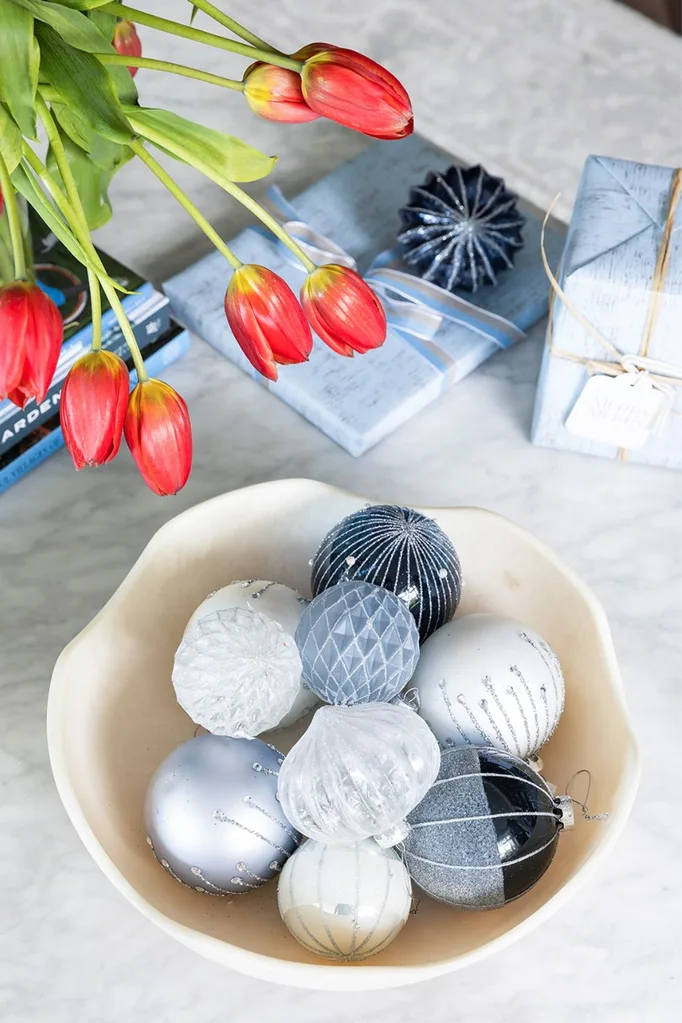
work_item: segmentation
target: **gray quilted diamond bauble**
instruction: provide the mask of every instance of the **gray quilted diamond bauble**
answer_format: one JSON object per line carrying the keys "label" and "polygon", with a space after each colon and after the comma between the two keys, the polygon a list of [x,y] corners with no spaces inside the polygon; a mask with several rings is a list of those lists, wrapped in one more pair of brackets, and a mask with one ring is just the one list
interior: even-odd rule
{"label": "gray quilted diamond bauble", "polygon": [[400,692],[413,675],[419,656],[419,634],[415,621],[404,602],[394,594],[373,584],[352,580],[337,584],[319,594],[303,612],[296,634],[296,641],[301,655],[304,683],[327,703],[341,705],[373,702],[387,702]]}

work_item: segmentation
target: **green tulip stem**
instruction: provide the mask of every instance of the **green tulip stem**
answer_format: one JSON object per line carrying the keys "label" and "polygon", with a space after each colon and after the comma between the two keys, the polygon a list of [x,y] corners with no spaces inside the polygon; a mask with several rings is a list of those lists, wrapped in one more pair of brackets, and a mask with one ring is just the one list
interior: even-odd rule
{"label": "green tulip stem", "polygon": [[114,15],[154,29],[243,55],[253,61],[262,61],[299,72],[304,63],[265,49],[260,49],[201,30],[141,11],[117,2],[112,2],[100,7],[100,11]]}
{"label": "green tulip stem", "polygon": [[219,182],[220,186],[235,198],[261,221],[296,257],[303,265],[308,273],[314,272],[316,265],[276,219],[254,199],[234,182],[222,178]]}
{"label": "green tulip stem", "polygon": [[244,87],[243,81],[231,79],[175,63],[150,58],[108,53],[96,53],[92,54],[103,64],[119,65],[161,71],[178,75],[237,91],[243,91]]}
{"label": "green tulip stem", "polygon": [[[22,149],[25,160],[48,191],[59,211],[71,228],[82,248],[91,261],[104,292],[116,317],[129,348],[140,382],[147,380],[148,376],[134,333],[122,305],[115,287],[108,275],[92,242],[86,220],[68,163],[66,159],[63,168],[59,166],[57,151],[53,149],[61,176],[65,175],[73,185],[78,202],[75,209],[48,170],[25,140]],[[51,115],[48,110],[47,121],[51,122],[49,131],[44,120],[48,139],[53,127],[56,131]]]}
{"label": "green tulip stem", "polygon": [[6,208],[12,248],[15,278],[19,280],[26,279],[26,265],[20,213],[15,190],[11,180],[8,168],[1,154],[0,156],[0,191]]}
{"label": "green tulip stem", "polygon": [[165,170],[146,149],[139,139],[130,143],[130,147],[137,157],[142,161],[167,189],[192,218],[213,244],[235,270],[243,264],[225,243],[203,215]]}
{"label": "green tulip stem", "polygon": [[254,34],[206,0],[189,0],[195,8],[200,10],[234,34],[240,37],[253,46],[282,56],[286,55]]}
{"label": "green tulip stem", "polygon": [[99,281],[94,271],[88,267],[87,269],[91,308],[92,328],[92,335],[91,346],[93,351],[100,351],[102,340],[101,303],[101,297]]}

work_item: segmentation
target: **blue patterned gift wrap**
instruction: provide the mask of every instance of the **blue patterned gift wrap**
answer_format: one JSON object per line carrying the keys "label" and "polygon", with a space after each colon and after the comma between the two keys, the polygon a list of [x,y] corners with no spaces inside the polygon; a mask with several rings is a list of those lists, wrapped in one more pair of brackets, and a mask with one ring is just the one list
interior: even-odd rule
{"label": "blue patterned gift wrap", "polygon": [[[352,359],[338,357],[317,338],[308,364],[280,367],[278,382],[264,381],[243,356],[224,317],[223,298],[231,270],[221,255],[214,252],[163,285],[177,319],[260,382],[353,455],[360,455],[409,419],[498,350],[500,345],[466,324],[444,320],[432,340],[425,341],[390,328],[384,347]],[[398,142],[377,142],[291,200],[299,220],[330,239],[356,260],[359,272],[364,274],[378,255],[395,246],[399,224],[398,210],[407,200],[411,185],[420,184],[428,170],[443,170],[454,162],[450,155],[415,135]],[[539,256],[540,221],[537,214],[523,207],[527,220],[524,230],[525,246],[518,254],[515,268],[500,275],[498,287],[487,286],[463,297],[491,313],[505,318],[524,332],[548,312],[548,287]],[[305,276],[301,267],[292,264],[277,242],[259,228],[247,228],[230,244],[242,262],[263,264],[280,274],[297,294]],[[550,263],[556,267],[564,237],[551,230],[546,241]]]}
{"label": "blue patterned gift wrap", "polygon": [[658,313],[648,341],[646,335],[657,262],[671,205],[671,193],[675,172],[668,168],[591,155],[584,166],[564,251],[558,282],[571,304],[599,334],[624,355],[643,356],[667,365],[673,405],[659,432],[638,449],[621,448],[572,434],[564,425],[591,374],[601,371],[590,362],[619,364],[617,355],[602,344],[559,298],[554,301],[539,380],[533,424],[533,440],[536,444],[674,468],[682,468],[682,335],[682,201],[670,215],[669,260],[660,291]]}

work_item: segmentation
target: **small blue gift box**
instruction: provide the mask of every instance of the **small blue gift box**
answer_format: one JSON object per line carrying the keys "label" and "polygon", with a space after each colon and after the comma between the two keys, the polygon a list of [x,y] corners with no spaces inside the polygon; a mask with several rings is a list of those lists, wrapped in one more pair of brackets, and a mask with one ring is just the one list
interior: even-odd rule
{"label": "small blue gift box", "polygon": [[590,155],[583,169],[557,283],[564,295],[553,302],[535,406],[532,440],[542,445],[682,469],[682,173],[673,169]]}
{"label": "small blue gift box", "polygon": [[[524,248],[517,254],[515,267],[500,275],[500,283],[461,296],[473,305],[451,317],[445,291],[434,298],[435,287],[427,297],[433,308],[420,311],[436,315],[434,331],[413,333],[390,326],[384,347],[350,360],[334,354],[316,337],[309,363],[279,368],[279,379],[274,384],[263,379],[250,365],[236,343],[224,316],[223,297],[231,270],[219,253],[211,254],[164,284],[176,318],[254,377],[353,455],[360,455],[405,422],[493,354],[519,337],[548,311],[548,287],[539,256],[540,221],[535,213],[525,209]],[[376,142],[293,199],[289,216],[332,241],[354,260],[360,273],[365,274],[379,255],[394,247],[399,226],[398,210],[407,200],[411,185],[420,184],[429,170],[445,170],[454,158],[416,135],[398,142]],[[246,229],[230,244],[242,262],[262,264],[276,271],[298,293],[305,273],[273,237],[257,227]],[[558,258],[564,239],[553,230],[546,239],[550,262]],[[394,309],[404,303],[390,303]]]}

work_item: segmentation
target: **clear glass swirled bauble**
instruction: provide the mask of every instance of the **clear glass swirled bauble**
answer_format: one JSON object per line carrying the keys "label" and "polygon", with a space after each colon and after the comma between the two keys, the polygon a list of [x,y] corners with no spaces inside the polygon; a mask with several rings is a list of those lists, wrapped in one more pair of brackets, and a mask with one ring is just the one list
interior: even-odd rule
{"label": "clear glass swirled bauble", "polygon": [[407,707],[380,703],[322,707],[315,714],[308,729],[286,757],[280,770],[278,794],[283,811],[298,830],[317,841],[331,843],[354,842],[373,836],[381,845],[390,846],[402,840],[408,830],[403,819],[421,800],[435,779],[440,766],[440,753],[437,741],[423,720]]}

